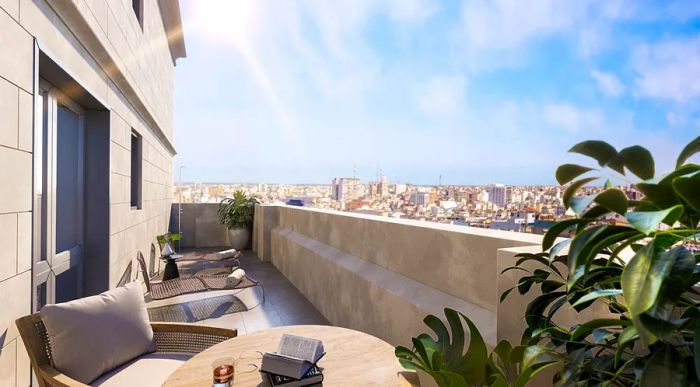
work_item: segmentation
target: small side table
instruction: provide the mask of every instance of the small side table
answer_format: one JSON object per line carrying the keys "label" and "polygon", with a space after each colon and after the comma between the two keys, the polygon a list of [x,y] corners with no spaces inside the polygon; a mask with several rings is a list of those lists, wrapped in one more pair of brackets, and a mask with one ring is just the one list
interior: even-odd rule
{"label": "small side table", "polygon": [[162,280],[165,281],[177,278],[179,278],[179,271],[177,266],[176,261],[184,257],[182,254],[174,254],[162,258],[167,261],[164,269],[163,276]]}

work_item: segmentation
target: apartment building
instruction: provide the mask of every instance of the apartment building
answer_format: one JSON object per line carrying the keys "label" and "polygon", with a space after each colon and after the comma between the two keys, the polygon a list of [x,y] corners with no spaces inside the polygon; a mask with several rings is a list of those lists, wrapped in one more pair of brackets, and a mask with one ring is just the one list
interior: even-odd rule
{"label": "apartment building", "polygon": [[0,0],[0,306],[0,386],[28,386],[31,379],[28,357],[14,325],[14,319],[38,310],[44,305],[99,293],[136,276],[136,251],[148,256],[155,253],[155,236],[167,231],[172,195],[172,159],[174,155],[172,115],[174,66],[177,59],[185,56],[178,0]]}

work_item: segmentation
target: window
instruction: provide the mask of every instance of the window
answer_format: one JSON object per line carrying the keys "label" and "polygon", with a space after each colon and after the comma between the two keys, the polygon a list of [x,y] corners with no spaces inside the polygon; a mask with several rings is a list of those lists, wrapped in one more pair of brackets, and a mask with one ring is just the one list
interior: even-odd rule
{"label": "window", "polygon": [[135,15],[141,28],[143,29],[143,0],[132,0],[132,7]]}
{"label": "window", "polygon": [[131,141],[131,177],[130,181],[131,191],[131,209],[142,209],[142,137],[136,132],[132,130]]}

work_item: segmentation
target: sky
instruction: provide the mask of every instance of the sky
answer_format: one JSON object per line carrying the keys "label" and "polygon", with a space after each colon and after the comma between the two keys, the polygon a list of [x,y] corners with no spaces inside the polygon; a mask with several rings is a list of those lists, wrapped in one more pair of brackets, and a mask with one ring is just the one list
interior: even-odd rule
{"label": "sky", "polygon": [[453,1],[413,0],[180,0],[188,57],[177,61],[175,81],[175,180],[183,164],[183,182],[328,183],[335,177],[358,177],[366,181],[375,180],[379,170],[391,182],[423,184],[449,184],[553,184],[555,167],[566,162],[589,162],[566,151],[574,144],[587,139],[605,140],[619,149],[640,144],[655,154],[657,174],[671,169],[682,146],[700,134],[700,1],[580,0],[475,0]]}

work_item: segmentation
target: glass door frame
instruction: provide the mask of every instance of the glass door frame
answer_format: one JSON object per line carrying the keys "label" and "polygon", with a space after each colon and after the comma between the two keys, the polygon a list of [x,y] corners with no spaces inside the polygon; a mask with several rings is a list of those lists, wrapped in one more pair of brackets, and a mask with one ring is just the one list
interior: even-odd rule
{"label": "glass door frame", "polygon": [[[79,245],[67,251],[56,254],[56,220],[57,137],[58,125],[57,118],[59,105],[78,115],[78,148],[80,152],[78,156],[78,220],[79,235],[83,244],[85,239],[84,220],[84,161],[85,133],[84,110],[61,91],[40,77],[38,93],[35,97],[34,154],[34,178],[33,231],[34,235],[33,256],[32,311],[37,312],[41,305],[55,303],[56,299],[56,276],[83,264],[83,246]],[[79,296],[83,294],[83,284],[82,271],[78,271],[77,285]],[[38,286],[45,286],[44,294],[40,294]]]}

